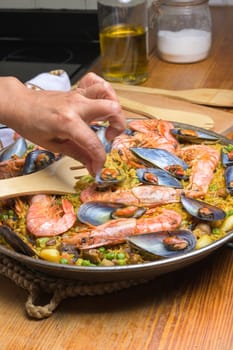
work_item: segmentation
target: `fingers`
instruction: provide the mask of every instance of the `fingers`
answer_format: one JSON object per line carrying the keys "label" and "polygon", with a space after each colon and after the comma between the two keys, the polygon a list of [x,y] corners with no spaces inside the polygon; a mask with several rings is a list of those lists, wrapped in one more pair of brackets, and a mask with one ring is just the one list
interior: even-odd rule
{"label": "fingers", "polygon": [[109,100],[89,100],[84,104],[83,108],[79,112],[82,119],[88,124],[94,120],[98,119],[104,121],[109,121],[110,125],[107,130],[107,134],[106,135],[108,139],[111,139],[118,135],[124,131],[126,127],[126,120],[123,115],[120,105],[116,102]]}
{"label": "fingers", "polygon": [[62,144],[63,152],[68,155],[72,157],[81,161],[88,169],[91,174],[95,174],[103,167],[106,157],[103,145],[95,133],[84,121],[80,120],[78,126],[74,128],[72,124],[67,130],[67,134],[69,135],[69,140],[67,140]]}
{"label": "fingers", "polygon": [[105,82],[105,80],[99,76],[92,72],[88,73],[87,73],[80,81],[78,85],[79,88],[84,89],[85,89],[97,83],[101,83]]}

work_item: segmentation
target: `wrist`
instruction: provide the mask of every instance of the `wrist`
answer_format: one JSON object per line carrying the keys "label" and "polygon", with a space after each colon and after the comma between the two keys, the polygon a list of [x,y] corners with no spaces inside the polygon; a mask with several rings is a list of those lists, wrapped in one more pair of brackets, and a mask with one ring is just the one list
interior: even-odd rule
{"label": "wrist", "polygon": [[0,77],[0,122],[8,126],[13,128],[16,123],[17,125],[20,119],[23,114],[23,110],[21,114],[21,109],[24,104],[25,98],[27,94],[27,87],[15,77]]}

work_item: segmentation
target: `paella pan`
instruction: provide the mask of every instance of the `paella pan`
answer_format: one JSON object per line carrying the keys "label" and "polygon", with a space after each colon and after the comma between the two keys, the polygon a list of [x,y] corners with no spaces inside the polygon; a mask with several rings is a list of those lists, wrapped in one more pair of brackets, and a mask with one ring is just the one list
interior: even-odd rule
{"label": "paella pan", "polygon": [[[40,195],[1,201],[0,234],[0,253],[7,255],[31,268],[53,276],[80,280],[99,281],[111,281],[129,279],[146,279],[187,266],[205,257],[233,238],[233,172],[232,163],[233,143],[221,135],[186,124],[137,119],[128,122],[128,129],[110,144],[104,138],[105,125],[96,124],[91,126],[102,140],[108,154],[105,166],[96,177],[84,176],[77,182],[76,195],[56,196]],[[26,181],[27,174],[58,160],[61,156],[38,148],[17,137],[13,149],[12,144],[1,149],[0,158],[2,166],[2,176],[22,176],[22,181]],[[17,161],[16,171],[8,173],[9,158]],[[15,158],[15,149],[20,150],[21,154]]]}

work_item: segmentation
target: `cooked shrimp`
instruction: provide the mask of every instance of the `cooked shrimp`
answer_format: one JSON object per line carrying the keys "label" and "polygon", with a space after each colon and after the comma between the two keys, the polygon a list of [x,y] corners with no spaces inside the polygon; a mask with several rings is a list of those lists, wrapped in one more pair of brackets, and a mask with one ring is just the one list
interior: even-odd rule
{"label": "cooked shrimp", "polygon": [[178,147],[179,144],[176,138],[171,134],[170,130],[174,128],[173,124],[170,122],[162,120],[148,120],[144,119],[146,120],[134,120],[129,123],[129,127],[133,130],[141,132],[141,133],[150,134],[156,135],[161,138],[165,138],[169,144],[173,146],[174,150]]}
{"label": "cooked shrimp", "polygon": [[127,236],[132,236],[140,234],[156,232],[163,231],[170,231],[176,229],[180,224],[182,219],[181,215],[176,212],[172,210],[163,209],[158,211],[158,215],[154,217],[135,219],[136,218],[111,220],[106,223],[96,227],[89,231],[81,232],[76,234],[72,237],[66,237],[62,238],[63,242],[68,244],[72,244],[76,245],[80,249],[88,249],[97,247],[101,246],[112,245],[121,243],[125,242]]}
{"label": "cooked shrimp", "polygon": [[204,145],[190,145],[179,150],[179,154],[186,163],[190,166],[192,170],[190,178],[190,182],[189,186],[186,191],[189,196],[194,197],[200,197],[207,193],[210,184],[213,178],[215,170],[218,164],[220,158],[220,154],[218,150],[210,146]]}
{"label": "cooked shrimp", "polygon": [[112,189],[108,189],[105,191],[101,191],[97,190],[95,185],[91,185],[86,189],[82,191],[80,197],[83,202],[92,201],[105,201],[119,203],[123,203],[129,205],[141,205],[149,207],[154,207],[162,204],[178,202],[180,201],[181,190],[169,187],[158,186],[150,185],[142,185],[134,187],[131,189],[119,189],[112,192]]}
{"label": "cooked shrimp", "polygon": [[76,220],[76,216],[73,207],[71,203],[68,199],[62,199],[62,204],[60,205],[56,204],[55,200],[53,197],[46,195],[36,195],[32,197],[31,202],[26,218],[26,224],[27,228],[33,235],[38,236],[54,236],[59,235],[65,232],[71,228],[74,224]]}

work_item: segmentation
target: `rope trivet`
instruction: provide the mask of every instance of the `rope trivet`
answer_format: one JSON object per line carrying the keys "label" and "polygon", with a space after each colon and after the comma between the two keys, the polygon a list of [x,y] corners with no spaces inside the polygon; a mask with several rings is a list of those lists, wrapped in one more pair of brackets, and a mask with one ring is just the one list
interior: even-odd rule
{"label": "rope trivet", "polygon": [[[92,282],[69,280],[47,276],[39,272],[30,269],[18,262],[0,253],[0,274],[12,280],[19,286],[28,291],[28,297],[25,306],[27,314],[32,318],[41,319],[51,316],[53,312],[65,298],[79,296],[91,296],[107,294],[147,282],[149,280],[133,280],[109,282]],[[52,294],[51,298],[48,304],[42,306],[34,304],[41,294],[44,293]]]}

